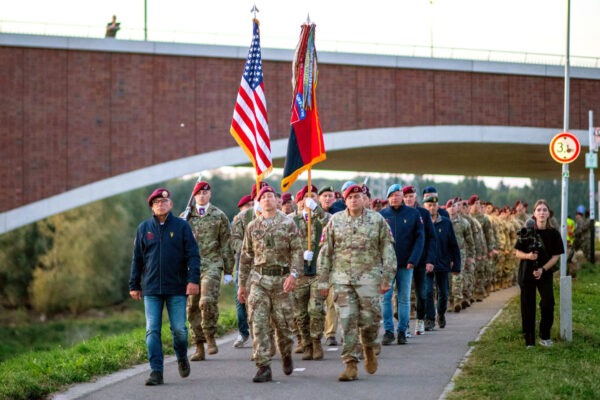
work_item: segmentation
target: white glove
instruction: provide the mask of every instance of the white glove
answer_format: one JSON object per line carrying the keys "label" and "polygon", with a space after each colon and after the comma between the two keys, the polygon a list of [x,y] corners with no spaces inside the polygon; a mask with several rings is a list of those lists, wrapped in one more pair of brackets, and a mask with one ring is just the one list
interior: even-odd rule
{"label": "white glove", "polygon": [[223,278],[223,284],[225,285],[229,285],[233,280],[233,279],[232,275],[228,274],[225,274]]}
{"label": "white glove", "polygon": [[305,261],[312,261],[314,253],[313,251],[305,250],[303,256]]}
{"label": "white glove", "polygon": [[256,202],[255,200],[254,205],[254,211],[255,215],[260,215],[258,214],[262,213],[262,208],[257,200]]}
{"label": "white glove", "polygon": [[308,221],[308,212],[304,210],[302,212],[303,217],[305,221]]}
{"label": "white glove", "polygon": [[312,211],[316,210],[317,204],[312,198],[309,197],[304,200],[305,207],[311,208],[309,209]]}

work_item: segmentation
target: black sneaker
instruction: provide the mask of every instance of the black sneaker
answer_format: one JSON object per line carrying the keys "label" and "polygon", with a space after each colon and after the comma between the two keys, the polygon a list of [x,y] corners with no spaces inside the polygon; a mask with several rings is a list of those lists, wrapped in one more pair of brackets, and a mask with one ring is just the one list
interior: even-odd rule
{"label": "black sneaker", "polygon": [[425,319],[425,331],[433,331],[435,327],[435,322],[436,321],[427,319],[426,321]]}
{"label": "black sneaker", "polygon": [[398,345],[407,344],[407,340],[406,337],[405,332],[399,332],[397,336],[397,343]]}
{"label": "black sneaker", "polygon": [[187,378],[190,374],[190,365],[189,361],[187,357],[184,358],[179,360],[178,361],[178,367],[179,375],[183,378]]}
{"label": "black sneaker", "polygon": [[152,371],[149,377],[146,381],[145,383],[147,386],[151,386],[160,385],[164,383],[163,379],[163,375],[162,372],[158,371]]}
{"label": "black sneaker", "polygon": [[331,337],[327,337],[325,344],[328,346],[337,346],[338,344],[336,339],[335,336],[329,336]]}
{"label": "black sneaker", "polygon": [[445,316],[441,315],[440,314],[437,318],[438,322],[438,325],[441,329],[445,328],[446,324]]}
{"label": "black sneaker", "polygon": [[381,343],[383,345],[387,345],[392,344],[395,338],[394,333],[390,331],[385,331]]}

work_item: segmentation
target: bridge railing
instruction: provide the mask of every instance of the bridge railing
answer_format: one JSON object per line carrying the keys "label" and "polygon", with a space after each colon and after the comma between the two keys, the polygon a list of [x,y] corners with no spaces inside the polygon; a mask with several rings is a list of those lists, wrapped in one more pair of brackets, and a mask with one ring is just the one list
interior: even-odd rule
{"label": "bridge railing", "polygon": [[[319,50],[323,51],[368,54],[439,58],[547,65],[565,65],[565,55],[478,49],[436,47],[418,45],[368,42],[319,40]],[[219,33],[180,31],[154,29],[145,32],[143,28],[133,28],[122,28],[117,35],[118,39],[133,40],[146,40],[166,42],[219,45],[248,46],[248,37],[240,35],[230,35]],[[66,36],[92,38],[103,38],[105,34],[105,27],[73,24],[60,24],[33,22],[0,20],[0,33],[27,34],[53,36]],[[261,37],[263,48],[295,49],[298,38],[271,37]],[[571,55],[570,62],[572,66],[590,68],[600,68],[600,57],[576,56]]]}

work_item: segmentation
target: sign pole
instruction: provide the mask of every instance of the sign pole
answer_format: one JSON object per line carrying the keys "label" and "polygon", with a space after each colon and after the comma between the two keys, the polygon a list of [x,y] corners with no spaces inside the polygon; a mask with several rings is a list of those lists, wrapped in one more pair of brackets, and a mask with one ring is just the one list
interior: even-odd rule
{"label": "sign pole", "polygon": [[[560,266],[560,333],[562,338],[567,341],[572,341],[572,292],[571,277],[566,274],[567,253],[561,255]],[[568,133],[569,123],[570,85],[570,0],[567,0],[566,25],[566,49],[565,66],[564,89],[564,122],[563,131]],[[562,165],[562,194],[561,217],[561,233],[564,249],[566,249],[566,235],[567,231],[566,222],[568,210],[568,196],[569,174],[569,168],[567,163]]]}
{"label": "sign pole", "polygon": [[585,256],[591,263],[595,265],[595,190],[594,183],[595,179],[594,174],[594,168],[597,168],[597,156],[595,142],[593,122],[593,111],[589,110],[589,133],[588,137],[589,143],[589,158],[590,163],[586,162],[587,166],[589,169],[589,201],[590,235],[590,254]]}

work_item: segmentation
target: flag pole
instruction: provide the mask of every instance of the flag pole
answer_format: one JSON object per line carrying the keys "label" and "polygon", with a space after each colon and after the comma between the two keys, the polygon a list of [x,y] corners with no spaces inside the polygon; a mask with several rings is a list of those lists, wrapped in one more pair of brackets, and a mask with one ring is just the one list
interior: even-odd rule
{"label": "flag pole", "polygon": [[[308,210],[307,231],[308,231],[307,238],[308,245],[307,250],[311,251],[312,246],[311,239],[312,241],[311,230],[311,226],[312,212],[309,206]],[[311,172],[311,168],[309,168],[307,172],[308,172],[308,197],[312,199],[311,195],[312,187]]]}

